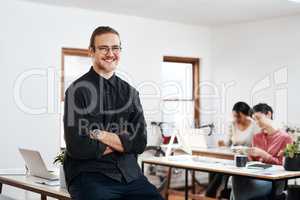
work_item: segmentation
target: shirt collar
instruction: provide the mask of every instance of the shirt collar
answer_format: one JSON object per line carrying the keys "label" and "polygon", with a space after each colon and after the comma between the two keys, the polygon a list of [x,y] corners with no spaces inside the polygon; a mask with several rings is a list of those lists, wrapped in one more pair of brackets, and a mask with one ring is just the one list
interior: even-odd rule
{"label": "shirt collar", "polygon": [[91,66],[89,73],[91,76],[93,80],[94,81],[99,82],[97,81],[101,80],[105,82],[107,82],[113,86],[116,87],[117,83],[117,79],[115,73],[108,79],[105,78],[97,73],[93,68],[93,66]]}

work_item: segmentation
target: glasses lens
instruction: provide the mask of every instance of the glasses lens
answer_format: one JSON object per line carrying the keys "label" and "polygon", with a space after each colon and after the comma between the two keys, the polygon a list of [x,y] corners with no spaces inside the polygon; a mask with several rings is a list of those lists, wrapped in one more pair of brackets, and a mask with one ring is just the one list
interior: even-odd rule
{"label": "glasses lens", "polygon": [[115,46],[111,47],[111,48],[107,46],[108,47],[104,46],[101,46],[103,47],[99,47],[97,48],[101,54],[107,54],[109,52],[110,48],[112,52],[116,54],[120,53],[121,51],[121,47],[119,46]]}
{"label": "glasses lens", "polygon": [[120,53],[121,49],[121,47],[112,47],[112,52],[115,53]]}

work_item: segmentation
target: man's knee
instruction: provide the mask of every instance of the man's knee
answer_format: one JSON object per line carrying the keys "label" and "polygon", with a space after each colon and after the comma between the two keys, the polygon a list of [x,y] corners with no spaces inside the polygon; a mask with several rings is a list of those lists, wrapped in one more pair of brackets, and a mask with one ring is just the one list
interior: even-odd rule
{"label": "man's knee", "polygon": [[136,199],[155,200],[163,200],[162,196],[160,194],[155,186],[149,182],[147,178],[144,176],[141,177],[141,178],[134,182],[130,184],[130,188],[131,192],[129,192],[127,197],[131,196],[130,197],[125,199]]}
{"label": "man's knee", "polygon": [[116,199],[121,197],[109,187],[104,185],[100,182],[89,177],[94,177],[89,174],[85,174],[83,173],[74,179],[71,184],[69,188],[69,192],[71,196],[72,200],[103,200]]}

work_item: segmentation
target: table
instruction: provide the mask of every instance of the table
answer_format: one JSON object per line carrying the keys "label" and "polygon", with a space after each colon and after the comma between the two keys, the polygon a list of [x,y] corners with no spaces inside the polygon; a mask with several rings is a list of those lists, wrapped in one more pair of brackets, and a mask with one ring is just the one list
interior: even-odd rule
{"label": "table", "polygon": [[224,159],[230,160],[234,160],[234,155],[235,155],[229,147],[213,147],[203,148],[193,147],[192,150],[192,154],[198,156],[210,157]]}
{"label": "table", "polygon": [[62,188],[59,186],[50,186],[42,184],[36,183],[35,181],[41,180],[41,179],[26,175],[0,175],[0,194],[1,192],[2,184],[10,185],[11,186],[29,191],[40,194],[41,196],[41,200],[46,200],[48,196],[49,197],[52,197],[61,200],[71,200],[70,196],[67,190],[68,189]]}
{"label": "table", "polygon": [[[231,149],[230,147],[225,146],[223,147],[206,147],[208,148],[200,147],[191,147],[192,153],[194,155],[208,157],[219,158],[223,159],[234,160],[234,156],[235,154]],[[184,151],[180,150],[180,145],[176,144],[173,144],[172,147],[173,148],[175,153],[179,151],[179,152],[183,152]],[[169,145],[164,144],[159,146],[165,150],[168,146]]]}
{"label": "table", "polygon": [[142,160],[142,170],[144,173],[144,165],[147,164],[158,165],[177,168],[185,169],[185,199],[188,200],[188,171],[191,170],[199,171],[216,173],[220,173],[231,176],[233,175],[237,176],[241,176],[263,180],[271,181],[273,183],[279,180],[285,180],[292,179],[300,177],[300,171],[294,172],[289,171],[285,171],[282,166],[273,166],[270,168],[265,170],[259,169],[255,169],[239,168],[234,166],[234,161],[230,160],[214,158],[210,158],[198,156],[180,155],[181,156],[160,157],[156,157],[146,158]]}

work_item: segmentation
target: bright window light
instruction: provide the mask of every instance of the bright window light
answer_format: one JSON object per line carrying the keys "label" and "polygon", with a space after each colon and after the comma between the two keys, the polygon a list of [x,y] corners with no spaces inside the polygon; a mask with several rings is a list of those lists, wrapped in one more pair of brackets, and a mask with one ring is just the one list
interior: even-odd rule
{"label": "bright window light", "polygon": [[287,1],[294,2],[300,3],[300,0],[289,0]]}

